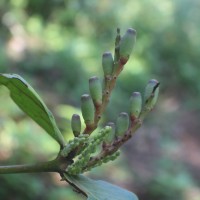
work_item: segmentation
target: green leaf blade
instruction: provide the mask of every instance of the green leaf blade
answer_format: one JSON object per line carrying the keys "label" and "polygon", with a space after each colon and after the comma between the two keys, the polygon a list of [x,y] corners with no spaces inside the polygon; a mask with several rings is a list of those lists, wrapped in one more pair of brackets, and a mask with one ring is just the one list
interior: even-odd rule
{"label": "green leaf blade", "polygon": [[124,189],[104,181],[98,180],[96,181],[88,178],[82,175],[73,176],[66,174],[64,174],[65,178],[72,183],[82,191],[83,191],[83,193],[87,194],[87,200],[123,200],[138,200],[137,196],[133,193]]}
{"label": "green leaf blade", "polygon": [[57,126],[54,118],[52,114],[40,97],[36,92],[21,76],[14,74],[0,74],[0,85],[4,85],[5,86],[9,89],[10,93],[10,95],[13,100],[19,107],[22,111],[23,111],[30,117],[39,125],[50,135],[62,146],[64,146],[65,142],[63,137],[60,131]]}

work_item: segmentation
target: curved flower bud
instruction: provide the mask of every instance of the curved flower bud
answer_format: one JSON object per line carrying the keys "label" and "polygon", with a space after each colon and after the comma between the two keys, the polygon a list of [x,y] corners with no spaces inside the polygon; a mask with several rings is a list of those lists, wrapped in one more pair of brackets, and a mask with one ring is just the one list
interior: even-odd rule
{"label": "curved flower bud", "polygon": [[120,60],[120,61],[123,65],[126,64],[133,49],[134,44],[136,40],[136,31],[133,29],[131,28],[130,27],[122,37],[119,44]]}
{"label": "curved flower bud", "polygon": [[141,111],[142,107],[142,98],[140,92],[133,92],[130,98],[130,115],[132,120],[135,120],[133,119],[138,118],[139,115]]}
{"label": "curved flower bud", "polygon": [[105,52],[102,56],[102,65],[104,73],[104,76],[108,76],[108,75],[110,76],[112,74],[114,63],[112,55],[110,52]]}
{"label": "curved flower bud", "polygon": [[98,77],[94,76],[90,78],[89,81],[89,86],[90,94],[94,103],[95,106],[100,106],[102,103],[102,86],[100,81]]}
{"label": "curved flower bud", "polygon": [[76,114],[73,114],[71,120],[71,126],[74,136],[77,137],[79,136],[81,129],[81,123],[80,116]]}
{"label": "curved flower bud", "polygon": [[94,119],[95,109],[91,98],[90,95],[86,94],[85,94],[81,96],[81,107],[82,115],[84,119],[86,125],[90,125],[94,123]]}
{"label": "curved flower bud", "polygon": [[123,112],[121,113],[120,113],[117,119],[116,126],[116,136],[119,137],[123,136],[126,130],[128,129],[129,125],[129,117],[127,113]]}
{"label": "curved flower bud", "polygon": [[144,98],[145,102],[145,106],[149,108],[149,109],[153,109],[153,108],[157,101],[159,92],[159,84],[160,84],[157,80],[153,79],[149,80],[149,81],[145,89]]}

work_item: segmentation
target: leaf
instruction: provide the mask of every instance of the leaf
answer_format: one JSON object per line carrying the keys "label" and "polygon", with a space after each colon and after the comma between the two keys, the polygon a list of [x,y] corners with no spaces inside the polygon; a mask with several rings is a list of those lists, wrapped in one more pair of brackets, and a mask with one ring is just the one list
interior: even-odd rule
{"label": "leaf", "polygon": [[138,200],[137,196],[133,193],[117,186],[111,184],[107,182],[99,180],[93,180],[82,175],[72,176],[65,173],[64,175],[67,180],[74,185],[80,189],[81,191],[87,195],[87,200]]}
{"label": "leaf", "polygon": [[10,93],[10,95],[13,100],[20,108],[22,110],[29,116],[38,124],[50,135],[62,146],[64,146],[65,142],[63,137],[61,133],[56,124],[54,117],[45,104],[39,96],[35,91],[23,78],[18,75],[14,74],[0,74],[0,85],[4,85],[5,86],[9,89]]}

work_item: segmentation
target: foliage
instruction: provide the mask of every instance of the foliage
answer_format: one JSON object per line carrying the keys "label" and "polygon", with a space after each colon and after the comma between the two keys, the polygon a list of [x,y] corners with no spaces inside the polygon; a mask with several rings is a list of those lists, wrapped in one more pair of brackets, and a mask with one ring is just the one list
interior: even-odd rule
{"label": "foliage", "polygon": [[[134,189],[145,200],[147,198],[141,194],[150,188],[151,184],[145,185],[139,180],[153,179],[160,176],[156,169],[162,169],[165,174],[165,168],[157,162],[158,157],[170,157],[169,162],[174,162],[174,151],[180,153],[176,159],[186,167],[187,171],[191,178],[199,180],[198,169],[198,157],[193,150],[200,150],[191,143],[192,149],[184,145],[187,140],[189,144],[193,139],[198,143],[199,95],[199,27],[198,23],[199,15],[199,0],[157,1],[152,0],[130,1],[92,1],[87,0],[81,1],[62,0],[56,1],[13,0],[7,1],[0,1],[1,28],[0,33],[0,64],[1,72],[6,73],[12,72],[20,74],[34,86],[54,112],[59,126],[67,139],[72,137],[69,129],[71,114],[80,113],[79,106],[79,98],[83,91],[88,91],[84,79],[99,73],[100,59],[98,59],[103,50],[112,46],[113,30],[119,26],[125,28],[132,26],[137,28],[138,36],[134,56],[126,67],[111,98],[112,104],[108,106],[106,114],[102,119],[103,124],[107,121],[114,121],[116,116],[123,110],[127,112],[129,106],[123,104],[133,90],[141,90],[149,77],[159,78],[162,84],[161,103],[146,121],[139,135],[123,148],[125,160],[129,165],[126,169],[134,178],[127,183],[127,176],[125,181],[115,178],[112,172],[118,169],[113,164],[108,164],[113,170],[102,168],[96,170],[102,175],[95,175],[110,179],[118,184],[125,185],[130,189]],[[6,142],[1,140],[1,163],[8,163],[31,162],[55,156],[54,152],[58,151],[59,146],[46,135],[41,134],[42,130],[36,126],[7,99],[0,95],[3,102],[1,106],[1,131],[0,138],[6,138]],[[190,185],[186,190],[180,190],[185,199],[193,199],[185,196],[194,185]],[[5,190],[11,189],[1,181],[1,187]],[[151,191],[150,195],[155,196],[155,190]],[[41,148],[36,148],[34,144],[38,144]],[[125,169],[125,164],[121,164],[121,168]],[[199,181],[194,184],[199,188]],[[166,190],[170,185],[165,184]],[[4,199],[10,199],[7,195]],[[31,135],[33,129],[35,134]],[[192,138],[185,137],[186,134]],[[124,171],[119,173],[124,175]],[[170,173],[166,173],[170,178]]]}
{"label": "foliage", "polygon": [[[115,42],[115,50],[114,59],[108,59],[103,55],[102,59],[102,63],[104,71],[104,85],[102,86],[97,77],[93,77],[89,79],[89,83],[90,95],[86,94],[82,95],[81,100],[81,105],[82,115],[85,122],[85,128],[81,135],[81,124],[79,116],[74,119],[75,113],[72,117],[71,124],[74,135],[74,139],[66,144],[64,139],[56,124],[53,116],[34,89],[22,78],[18,75],[10,74],[0,74],[0,84],[5,86],[9,89],[11,97],[17,105],[59,143],[60,147],[60,151],[54,160],[32,165],[27,165],[5,166],[0,167],[0,174],[9,173],[46,172],[57,172],[61,175],[62,179],[69,183],[89,199],[128,199],[136,199],[136,196],[127,191],[118,188],[105,182],[96,182],[78,175],[102,164],[115,159],[119,156],[118,150],[131,136],[141,125],[146,114],[152,110],[158,98],[159,84],[156,80],[150,80],[146,87],[143,107],[141,110],[141,103],[138,105],[138,98],[132,97],[131,102],[131,108],[130,123],[128,113],[121,113],[117,120],[116,127],[116,131],[112,131],[113,126],[105,126],[97,135],[90,137],[90,136],[98,126],[99,121],[108,103],[117,79],[122,70],[129,59],[131,53],[135,42],[136,33],[134,29],[128,29],[121,38],[119,29],[117,29],[117,34]],[[102,145],[100,152],[96,152],[98,145]]]}
{"label": "foliage", "polygon": [[117,199],[115,200],[127,199],[138,200],[138,199],[133,193],[125,191],[124,189],[124,191],[120,188],[109,183],[102,181],[95,181],[80,175],[78,176],[70,176],[66,174],[65,173],[66,178],[87,194],[88,198],[88,200],[110,199]]}
{"label": "foliage", "polygon": [[[135,108],[139,112],[131,112],[130,121],[129,126],[129,116],[125,113],[121,113],[116,124],[116,134],[112,130],[112,126],[107,126],[100,131],[97,135],[90,137],[91,133],[98,127],[98,123],[107,105],[116,81],[120,73],[129,59],[130,55],[132,51],[136,33],[134,29],[128,29],[122,37],[118,28],[115,44],[115,50],[114,59],[107,61],[107,57],[103,56],[102,61],[104,72],[104,84],[103,89],[97,77],[90,78],[89,83],[90,95],[86,94],[82,95],[81,100],[81,106],[82,114],[86,127],[81,135],[81,126],[80,117],[74,118],[73,114],[71,123],[73,133],[75,133],[73,140],[66,143],[62,135],[57,126],[53,116],[34,89],[22,78],[18,75],[6,74],[0,74],[0,84],[6,86],[10,91],[10,96],[18,106],[56,140],[60,146],[60,151],[54,160],[33,165],[3,166],[0,169],[0,173],[13,173],[36,172],[56,172],[60,173],[61,177],[85,195],[89,199],[126,199],[136,199],[136,196],[127,191],[118,188],[105,182],[96,182],[78,175],[95,167],[112,160],[116,159],[119,155],[117,151],[122,144],[130,138],[132,133],[136,131],[140,126],[146,114],[154,108],[158,95],[159,83],[153,79],[146,85],[144,107],[141,111],[141,105],[138,106],[138,99],[132,98],[131,107]],[[99,145],[103,145],[101,151],[97,154],[96,149]],[[107,140],[109,134],[112,134],[112,140]],[[78,119],[78,123],[73,120]],[[115,135],[113,138],[113,132]]]}

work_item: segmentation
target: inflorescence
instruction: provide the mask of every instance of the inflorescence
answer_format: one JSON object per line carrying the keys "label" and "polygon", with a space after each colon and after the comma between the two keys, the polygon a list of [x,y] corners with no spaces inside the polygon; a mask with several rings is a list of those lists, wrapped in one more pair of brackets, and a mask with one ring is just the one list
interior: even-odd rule
{"label": "inflorescence", "polygon": [[100,80],[96,75],[89,79],[89,94],[83,94],[81,97],[81,108],[82,114],[85,124],[85,128],[81,134],[81,122],[79,114],[73,114],[71,121],[71,127],[74,135],[74,139],[68,142],[68,144],[61,150],[60,155],[67,158],[70,157],[74,162],[66,168],[66,172],[70,174],[75,175],[88,171],[95,167],[116,159],[120,154],[119,149],[125,142],[131,138],[133,134],[141,125],[144,118],[154,107],[158,97],[159,89],[159,82],[154,79],[150,80],[146,86],[143,99],[140,92],[133,92],[130,98],[130,106],[129,113],[121,112],[116,121],[116,123],[112,122],[107,123],[105,127],[100,130],[95,136],[91,135],[98,126],[99,121],[109,101],[111,93],[115,85],[117,78],[123,69],[129,58],[136,40],[136,30],[129,28],[121,38],[119,29],[117,29],[117,34],[115,44],[114,59],[110,52],[104,53],[102,57],[102,65],[104,76],[103,87]]}

